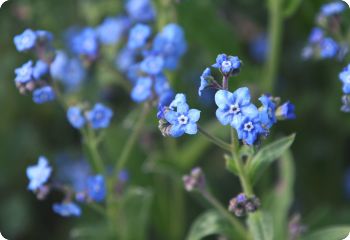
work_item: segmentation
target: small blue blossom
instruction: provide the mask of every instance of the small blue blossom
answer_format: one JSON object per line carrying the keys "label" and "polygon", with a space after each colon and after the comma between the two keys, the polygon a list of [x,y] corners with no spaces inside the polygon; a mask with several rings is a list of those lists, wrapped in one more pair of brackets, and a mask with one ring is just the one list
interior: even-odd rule
{"label": "small blue blossom", "polygon": [[131,18],[136,22],[141,21],[141,22],[152,21],[155,17],[155,11],[153,6],[150,0],[127,0],[125,7],[126,10],[130,17]]}
{"label": "small blue blossom", "polygon": [[200,77],[201,83],[200,81],[200,86],[198,90],[198,95],[201,96],[202,96],[202,91],[209,85],[208,78],[212,78],[211,73],[211,72],[210,68],[206,68],[203,72],[201,76]]}
{"label": "small blue blossom", "polygon": [[88,111],[86,114],[87,119],[91,125],[92,128],[95,129],[106,128],[109,126],[111,119],[113,115],[113,111],[109,108],[100,103],[97,103],[92,110]]}
{"label": "small blue blossom", "polygon": [[181,93],[177,93],[173,101],[170,103],[169,107],[171,110],[175,110],[178,106],[180,106],[184,104],[186,104],[187,100],[186,99],[186,95]]}
{"label": "small blue blossom", "polygon": [[54,38],[52,33],[44,30],[38,30],[35,32],[38,39],[38,41],[43,42],[49,42],[53,41]]}
{"label": "small blue blossom", "polygon": [[118,177],[119,181],[124,182],[124,183],[128,181],[129,179],[129,172],[127,170],[123,170],[119,172]]}
{"label": "small blue blossom", "polygon": [[98,38],[102,44],[115,44],[119,42],[129,28],[131,24],[130,19],[125,16],[122,16],[118,17],[109,17],[105,19],[104,20],[97,28],[96,31]]}
{"label": "small blue blossom", "polygon": [[136,53],[132,50],[126,47],[119,52],[115,60],[115,65],[117,69],[124,73],[126,72],[135,64],[136,60]]}
{"label": "small blue blossom", "polygon": [[33,63],[32,61],[28,61],[28,62],[24,64],[20,67],[16,69],[15,70],[16,77],[15,80],[18,83],[26,83],[32,80],[33,80]]}
{"label": "small blue blossom", "polygon": [[179,137],[183,135],[184,133],[189,134],[196,134],[198,130],[196,122],[199,120],[200,116],[200,111],[196,109],[189,109],[189,107],[187,103],[178,103],[176,109],[176,111],[172,110],[171,109],[165,112],[164,116],[171,126],[169,133],[171,137]]}
{"label": "small blue blossom", "polygon": [[35,65],[33,69],[33,73],[32,73],[34,78],[37,80],[39,80],[42,76],[46,75],[49,71],[49,65],[45,62],[41,60],[38,60]]}
{"label": "small blue blossom", "polygon": [[76,204],[72,202],[65,202],[61,203],[54,203],[53,206],[53,211],[63,217],[80,217],[81,215],[81,208]]}
{"label": "small blue blossom", "polygon": [[137,81],[131,92],[131,96],[132,100],[139,103],[140,102],[142,102],[148,99],[152,94],[152,79],[149,77],[139,77]]}
{"label": "small blue blossom", "polygon": [[328,58],[332,58],[336,56],[338,52],[339,48],[339,45],[333,39],[328,37],[328,38],[323,39],[320,43],[320,53],[321,57],[325,59]]}
{"label": "small blue blossom", "polygon": [[211,66],[218,69],[225,75],[228,75],[235,71],[239,70],[241,66],[241,62],[239,58],[236,56],[228,56],[225,54],[219,54],[216,59],[216,63]]}
{"label": "small blue blossom", "polygon": [[286,102],[277,108],[276,112],[276,116],[278,120],[285,120],[294,119],[296,118],[295,111],[295,106],[293,104],[288,101]]}
{"label": "small blue blossom", "polygon": [[242,121],[245,116],[254,116],[258,115],[258,111],[256,107],[250,102],[250,93],[248,88],[243,87],[236,90],[235,92],[231,93],[225,90],[220,90],[216,92],[215,97],[215,102],[218,107],[216,112],[216,116],[220,123],[224,125],[228,125],[229,124],[236,129],[240,127]]}
{"label": "small blue blossom", "polygon": [[33,97],[32,95],[33,101],[37,104],[41,104],[55,100],[56,96],[55,92],[51,86],[46,86],[39,88],[33,91]]}
{"label": "small blue blossom", "polygon": [[266,132],[262,126],[260,120],[260,118],[256,115],[255,117],[245,116],[242,120],[240,126],[236,128],[238,136],[238,138],[248,145],[253,145],[259,137],[259,136],[267,134],[266,133]]}
{"label": "small blue blossom", "polygon": [[29,166],[26,171],[27,176],[30,182],[28,186],[28,190],[35,191],[45,184],[48,180],[51,174],[52,170],[52,168],[50,167],[46,158],[42,156],[40,156],[38,160],[38,164],[33,166]]}
{"label": "small blue blossom", "polygon": [[92,28],[86,27],[73,37],[72,41],[71,42],[72,46],[71,47],[74,53],[78,55],[83,55],[88,57],[91,59],[95,59],[97,56],[99,52],[99,46],[96,31]]}
{"label": "small blue blossom", "polygon": [[250,53],[250,54],[254,60],[260,63],[264,62],[266,59],[267,53],[268,55],[269,45],[268,38],[266,34],[262,34],[253,39],[253,40],[250,44],[250,49],[249,47]]}
{"label": "small blue blossom", "polygon": [[151,34],[152,30],[151,29],[148,25],[142,24],[137,24],[130,30],[127,44],[128,48],[133,49],[135,49],[142,48],[146,43]]}
{"label": "small blue blossom", "polygon": [[343,69],[343,71],[339,74],[339,78],[343,84],[342,91],[343,89],[343,93],[348,94],[350,94],[350,63],[348,66]]}
{"label": "small blue blossom", "polygon": [[311,31],[309,38],[308,42],[309,41],[312,45],[313,44],[321,42],[324,36],[324,32],[321,28],[317,27],[314,27]]}
{"label": "small blue blossom", "polygon": [[277,122],[275,114],[276,108],[276,104],[272,101],[270,97],[266,95],[262,95],[259,99],[262,104],[262,108],[261,106],[259,110],[260,114],[260,119],[263,126],[268,129],[272,127],[272,125],[276,123]]}
{"label": "small blue blossom", "polygon": [[152,75],[156,75],[160,73],[163,70],[164,62],[163,58],[160,56],[149,55],[141,62],[140,67],[142,71],[148,74]]}
{"label": "small blue blossom", "polygon": [[94,176],[90,176],[87,181],[87,191],[89,198],[97,202],[100,202],[104,200],[106,195],[106,190],[104,177],[101,175],[98,175]]}
{"label": "small blue blossom", "polygon": [[33,30],[29,29],[27,29],[21,34],[14,37],[14,41],[16,48],[19,52],[27,51],[28,50],[33,49],[36,44],[36,42],[37,36]]}
{"label": "small blue blossom", "polygon": [[338,2],[333,2],[326,4],[324,4],[321,8],[321,14],[325,16],[330,16],[339,14],[345,10],[347,6],[341,1],[336,1]]}
{"label": "small blue blossom", "polygon": [[81,108],[77,106],[72,106],[68,108],[67,113],[67,117],[69,122],[74,128],[79,129],[80,129],[85,125],[86,121],[82,112]]}

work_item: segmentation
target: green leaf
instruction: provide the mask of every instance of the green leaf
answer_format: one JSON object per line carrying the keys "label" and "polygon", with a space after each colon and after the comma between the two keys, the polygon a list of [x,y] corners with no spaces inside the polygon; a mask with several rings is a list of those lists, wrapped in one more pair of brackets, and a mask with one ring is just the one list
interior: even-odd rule
{"label": "green leaf", "polygon": [[248,225],[251,232],[254,240],[272,240],[274,235],[274,226],[272,218],[270,214],[266,212],[260,211],[257,212],[249,214],[248,220]]}
{"label": "green leaf", "polygon": [[210,210],[200,215],[194,222],[191,227],[186,239],[189,240],[199,240],[211,235],[224,235],[230,239],[233,239],[234,235],[234,233],[231,225],[218,211],[214,210]]}
{"label": "green leaf", "polygon": [[340,226],[336,226],[326,227],[323,229],[318,230],[311,233],[301,238],[301,240],[338,240],[345,239],[348,234],[349,234],[350,230],[350,225],[338,225]]}
{"label": "green leaf", "polygon": [[292,134],[291,136],[285,137],[274,142],[269,144],[261,149],[252,159],[252,160],[247,163],[246,170],[253,184],[255,183],[257,179],[261,176],[262,173],[269,165],[280,157],[281,157],[284,152],[291,146],[295,138],[295,134]]}
{"label": "green leaf", "polygon": [[[139,187],[129,188],[123,197],[120,207],[120,211],[118,214],[118,218],[119,222],[118,227],[118,234],[120,237],[120,239],[147,239],[146,231],[148,226],[148,222],[150,210],[152,199],[152,191]],[[117,228],[117,222],[116,225]]]}

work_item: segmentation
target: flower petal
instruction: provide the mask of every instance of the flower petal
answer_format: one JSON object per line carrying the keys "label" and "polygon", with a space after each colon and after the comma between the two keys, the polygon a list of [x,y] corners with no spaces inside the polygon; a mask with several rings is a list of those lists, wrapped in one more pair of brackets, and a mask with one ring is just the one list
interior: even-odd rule
{"label": "flower petal", "polygon": [[241,105],[245,105],[250,103],[250,92],[248,88],[247,87],[243,87],[238,89],[232,94],[234,94],[236,98],[236,102],[237,102]]}
{"label": "flower petal", "polygon": [[222,110],[219,107],[216,112],[216,116],[219,121],[222,125],[227,125],[231,123],[233,115],[232,114],[228,114],[226,111]]}
{"label": "flower petal", "polygon": [[185,133],[190,134],[192,135],[197,133],[198,129],[197,128],[197,124],[193,123],[190,123],[186,125],[185,129]]}
{"label": "flower petal", "polygon": [[178,120],[178,114],[176,112],[172,111],[167,111],[164,115],[165,119],[171,124],[172,124],[172,125],[177,123],[178,122],[177,118]]}
{"label": "flower petal", "polygon": [[220,90],[216,92],[215,97],[215,102],[218,107],[222,109],[225,108],[226,105],[228,105],[228,102],[231,97],[232,97],[232,93],[229,92],[225,90]]}
{"label": "flower petal", "polygon": [[196,109],[190,109],[188,113],[188,116],[191,122],[194,123],[192,122],[197,122],[200,118],[200,113],[202,112]]}

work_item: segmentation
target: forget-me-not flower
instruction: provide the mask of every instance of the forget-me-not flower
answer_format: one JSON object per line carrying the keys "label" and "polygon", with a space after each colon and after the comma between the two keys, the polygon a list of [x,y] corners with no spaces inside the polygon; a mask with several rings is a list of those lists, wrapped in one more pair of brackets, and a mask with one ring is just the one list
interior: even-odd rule
{"label": "forget-me-not flower", "polygon": [[125,8],[128,14],[133,20],[138,22],[138,21],[142,22],[149,21],[153,20],[155,17],[155,10],[152,4],[151,0],[127,0],[126,5],[125,3]]}
{"label": "forget-me-not flower", "polygon": [[211,71],[210,68],[206,68],[203,72],[201,76],[200,77],[200,86],[198,90],[198,95],[200,96],[202,95],[202,91],[209,85],[209,83],[208,79],[213,78],[211,75]]}
{"label": "forget-me-not flower", "polygon": [[241,62],[239,58],[236,56],[228,56],[225,54],[219,54],[216,59],[216,63],[211,66],[218,69],[225,75],[228,75],[235,71],[239,70],[241,66]]}
{"label": "forget-me-not flower", "polygon": [[131,49],[137,49],[143,47],[146,43],[151,34],[151,29],[148,25],[144,24],[137,24],[130,30],[129,35],[128,41],[127,43],[127,47]]}
{"label": "forget-me-not flower", "polygon": [[268,129],[272,127],[272,125],[276,123],[277,120],[276,119],[275,113],[276,109],[276,104],[272,101],[270,97],[266,95],[262,95],[259,99],[262,104],[262,107],[259,108],[260,118],[261,122],[264,127]]}
{"label": "forget-me-not flower", "polygon": [[109,126],[111,119],[113,115],[113,111],[109,108],[100,103],[96,103],[98,104],[95,104],[94,108],[87,112],[86,115],[88,121],[93,129],[97,129],[106,128]]}
{"label": "forget-me-not flower", "polygon": [[33,91],[33,96],[32,94],[33,101],[37,104],[41,104],[55,100],[56,96],[54,89],[50,86],[43,86],[45,87],[38,88]]}
{"label": "forget-me-not flower", "polygon": [[65,202],[61,203],[57,203],[53,204],[53,208],[52,206],[54,212],[62,216],[63,217],[69,217],[74,216],[72,217],[77,217],[81,216],[81,208],[76,204],[72,202]]}
{"label": "forget-me-not flower", "polygon": [[32,80],[33,78],[33,63],[32,61],[28,61],[28,62],[24,64],[20,67],[16,69],[15,70],[16,78],[15,76],[15,81],[18,83],[26,83]]}
{"label": "forget-me-not flower", "polygon": [[26,171],[27,176],[30,182],[29,181],[28,189],[32,191],[35,191],[45,184],[48,180],[51,175],[52,169],[49,165],[48,161],[45,157],[41,156],[40,156],[38,160],[38,164],[33,166],[29,166]]}
{"label": "forget-me-not flower", "polygon": [[343,69],[343,71],[339,74],[339,78],[343,84],[342,91],[343,89],[343,93],[348,94],[350,94],[350,63],[348,66]]}
{"label": "forget-me-not flower", "polygon": [[38,60],[35,65],[34,65],[32,74],[34,78],[34,79],[38,80],[39,79],[43,76],[47,74],[49,71],[49,65],[45,62],[41,60]]}
{"label": "forget-me-not flower", "polygon": [[106,195],[106,190],[104,177],[101,175],[98,175],[94,176],[90,176],[87,180],[87,191],[89,198],[97,202],[100,202],[104,200]]}
{"label": "forget-me-not flower", "polygon": [[241,140],[245,143],[249,145],[253,145],[259,137],[260,136],[265,134],[266,132],[262,126],[260,120],[259,115],[251,115],[247,116],[244,116],[241,121],[241,123],[237,129],[236,127],[238,138]]}
{"label": "forget-me-not flower", "polygon": [[121,17],[109,17],[105,19],[104,20],[97,28],[96,31],[97,36],[101,43],[106,44],[115,44],[119,42],[131,25],[130,19],[128,17],[124,16],[119,16]]}
{"label": "forget-me-not flower", "polygon": [[21,34],[14,37],[14,42],[17,50],[20,52],[26,51],[32,49],[36,44],[37,35],[36,34],[33,30],[29,29],[27,29]]}
{"label": "forget-me-not flower", "polygon": [[339,50],[339,46],[337,42],[332,39],[332,38],[329,37],[324,39],[320,42],[320,56],[325,59],[330,58],[332,58],[336,56]]}
{"label": "forget-me-not flower", "polygon": [[296,118],[295,111],[295,106],[291,103],[288,101],[286,102],[277,108],[276,112],[276,116],[278,120],[287,120],[294,119]]}
{"label": "forget-me-not flower", "polygon": [[323,5],[321,8],[321,14],[328,17],[334,15],[339,14],[345,10],[347,6],[344,2],[340,1],[337,1],[329,3]]}
{"label": "forget-me-not flower", "polygon": [[78,106],[72,106],[68,108],[67,113],[67,117],[69,122],[74,128],[79,129],[80,129],[85,125],[86,121],[81,108]]}

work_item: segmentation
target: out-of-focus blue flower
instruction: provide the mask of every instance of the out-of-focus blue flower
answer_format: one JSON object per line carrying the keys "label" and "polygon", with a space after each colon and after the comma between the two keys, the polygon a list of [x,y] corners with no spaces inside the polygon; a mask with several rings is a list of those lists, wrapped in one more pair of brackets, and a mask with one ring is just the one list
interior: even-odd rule
{"label": "out-of-focus blue flower", "polygon": [[90,176],[87,181],[87,191],[89,198],[97,202],[100,202],[104,200],[106,195],[106,190],[104,177],[101,175],[98,175],[94,176]]}
{"label": "out-of-focus blue flower", "polygon": [[50,86],[46,86],[39,88],[33,91],[33,97],[32,95],[33,101],[37,104],[41,104],[55,100],[56,96],[54,89]]}
{"label": "out-of-focus blue flower", "polygon": [[119,16],[121,17],[109,17],[105,19],[104,20],[97,28],[96,31],[98,38],[102,44],[115,44],[119,42],[131,25],[131,23],[128,17],[124,16]]}
{"label": "out-of-focus blue flower", "polygon": [[86,27],[73,37],[72,41],[71,42],[71,48],[75,54],[79,55],[83,55],[88,57],[93,60],[94,59],[98,56],[99,51],[99,47],[98,40],[96,32],[93,28],[87,27]]}
{"label": "out-of-focus blue flower", "polygon": [[72,202],[65,202],[61,203],[54,203],[53,206],[53,211],[63,217],[80,217],[81,215],[81,208],[76,204]]}
{"label": "out-of-focus blue flower", "polygon": [[253,145],[256,141],[260,135],[265,135],[265,131],[262,126],[259,118],[257,114],[255,117],[253,115],[252,117],[248,116],[243,117],[243,118],[240,125],[236,130],[237,130],[238,138],[248,145]]}
{"label": "out-of-focus blue flower", "polygon": [[134,21],[139,22],[144,22],[153,20],[155,17],[155,11],[153,6],[150,0],[127,0],[125,7],[126,10],[128,14]]}
{"label": "out-of-focus blue flower", "polygon": [[295,106],[291,103],[288,101],[286,102],[277,108],[276,113],[276,118],[279,120],[285,120],[294,119],[296,118],[295,111]]}
{"label": "out-of-focus blue flower", "polygon": [[160,73],[163,70],[164,62],[163,58],[161,56],[149,55],[141,62],[140,67],[142,71],[148,74],[152,75],[156,75]]}
{"label": "out-of-focus blue flower", "polygon": [[138,49],[143,47],[146,43],[152,32],[151,28],[147,25],[143,24],[137,24],[130,30],[129,35],[128,41],[127,43],[127,47],[131,49]]}
{"label": "out-of-focus blue flower", "polygon": [[348,66],[343,69],[343,71],[339,74],[339,78],[343,84],[342,91],[343,89],[343,93],[348,94],[350,94],[350,63]]}
{"label": "out-of-focus blue flower", "polygon": [[39,79],[43,76],[47,74],[49,71],[49,65],[45,62],[41,60],[38,60],[35,65],[33,69],[33,73],[32,73],[34,78],[38,80]]}
{"label": "out-of-focus blue flower", "polygon": [[212,67],[217,68],[225,75],[228,75],[235,71],[239,70],[241,66],[241,62],[239,58],[236,56],[228,56],[225,54],[219,54],[216,59],[216,63],[212,65]]}
{"label": "out-of-focus blue flower", "polygon": [[259,99],[262,104],[262,107],[259,108],[260,115],[260,119],[263,126],[268,129],[271,128],[274,123],[276,123],[277,120],[276,119],[275,113],[276,109],[276,104],[272,101],[270,97],[266,95],[262,95]]}
{"label": "out-of-focus blue flower", "polygon": [[310,36],[309,34],[309,39],[308,41],[312,44],[318,43],[321,42],[324,36],[324,32],[321,28],[317,27],[314,27],[311,31]]}
{"label": "out-of-focus blue flower", "polygon": [[35,32],[39,42],[49,42],[53,41],[54,38],[52,33],[45,30],[38,30]]}
{"label": "out-of-focus blue flower", "polygon": [[53,78],[59,80],[70,90],[74,90],[78,88],[80,86],[86,75],[86,72],[84,67],[80,60],[76,58],[69,59],[67,55],[63,52],[62,51],[58,51],[54,60],[50,66],[50,73]]}
{"label": "out-of-focus blue flower", "polygon": [[158,33],[154,39],[152,47],[152,51],[162,56],[164,60],[164,68],[171,70],[173,70],[177,67],[179,59],[187,50],[187,46],[185,38],[183,29],[179,25],[171,23],[164,27],[160,33]]}
{"label": "out-of-focus blue flower", "polygon": [[200,96],[202,95],[202,91],[209,85],[208,78],[212,78],[211,73],[211,72],[210,68],[206,68],[203,72],[201,76],[200,77],[201,83],[200,81],[200,86],[198,90],[198,95]]}
{"label": "out-of-focus blue flower", "polygon": [[119,52],[115,60],[115,65],[117,69],[124,73],[125,72],[132,66],[134,65],[136,60],[135,57],[135,53],[134,51],[130,49],[125,47]]}
{"label": "out-of-focus blue flower", "polygon": [[129,179],[129,174],[127,170],[123,170],[119,172],[118,177],[119,181],[124,182],[124,183],[128,181]]}
{"label": "out-of-focus blue flower", "polygon": [[330,16],[339,14],[345,10],[347,6],[344,2],[340,1],[335,1],[337,2],[333,2],[326,4],[324,4],[321,8],[321,14],[325,16]]}
{"label": "out-of-focus blue flower", "polygon": [[327,58],[332,58],[336,56],[338,52],[339,48],[339,46],[336,41],[335,41],[331,38],[330,37],[323,39],[320,43],[320,53],[321,57],[326,59]]}
{"label": "out-of-focus blue flower", "polygon": [[33,78],[33,63],[32,61],[28,61],[28,62],[24,64],[20,67],[16,69],[15,70],[16,78],[15,76],[15,81],[18,83],[26,83],[32,80]]}
{"label": "out-of-focus blue flower", "polygon": [[262,34],[260,35],[254,39],[253,40],[250,44],[250,53],[253,59],[258,62],[260,63],[265,61],[269,48],[269,44],[267,35],[266,34]]}
{"label": "out-of-focus blue flower", "polygon": [[243,87],[236,90],[235,92],[231,93],[225,90],[220,90],[216,92],[215,97],[215,102],[218,107],[216,112],[216,116],[220,123],[224,125],[228,125],[229,124],[233,127],[237,129],[241,126],[241,122],[245,116],[255,117],[258,113],[257,108],[250,101],[250,93],[248,88]]}
{"label": "out-of-focus blue flower", "polygon": [[137,81],[131,92],[131,96],[132,100],[139,103],[140,102],[142,102],[148,99],[152,94],[152,79],[149,77],[139,77]]}
{"label": "out-of-focus blue flower", "polygon": [[14,37],[14,41],[17,51],[21,52],[33,49],[36,44],[37,35],[36,35],[34,31],[30,29],[26,29],[23,33]]}
{"label": "out-of-focus blue flower", "polygon": [[32,191],[35,191],[45,184],[48,180],[51,174],[52,170],[52,168],[50,167],[46,158],[42,156],[40,156],[38,160],[38,164],[33,166],[29,166],[26,171],[26,174],[30,182],[29,181],[28,189]]}
{"label": "out-of-focus blue flower", "polygon": [[68,120],[73,127],[77,129],[80,129],[85,125],[86,121],[82,112],[81,108],[77,106],[72,106],[68,108],[67,112],[67,116]]}
{"label": "out-of-focus blue flower", "polygon": [[87,119],[91,125],[91,127],[95,129],[106,128],[109,126],[111,119],[113,115],[113,111],[109,108],[100,103],[97,103],[92,110],[88,111],[86,114]]}
{"label": "out-of-focus blue flower", "polygon": [[189,109],[189,107],[187,103],[179,103],[178,105],[177,103],[176,111],[172,110],[166,111],[164,115],[165,119],[171,124],[170,133],[169,131],[170,136],[175,137],[179,137],[183,135],[184,133],[189,134],[196,134],[198,130],[197,127],[197,122],[200,118],[200,111],[196,109]]}

